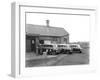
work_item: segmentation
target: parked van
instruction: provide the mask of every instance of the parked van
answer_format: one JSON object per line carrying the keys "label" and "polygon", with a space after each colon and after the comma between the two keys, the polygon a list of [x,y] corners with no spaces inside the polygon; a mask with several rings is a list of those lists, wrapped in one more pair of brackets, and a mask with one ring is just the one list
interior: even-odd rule
{"label": "parked van", "polygon": [[82,53],[82,49],[80,45],[78,44],[42,44],[41,46],[40,44],[39,50],[39,54],[41,54],[41,55],[45,52],[49,55],[54,55],[63,54],[67,54],[78,53]]}
{"label": "parked van", "polygon": [[69,44],[69,45],[71,49],[72,53],[82,53],[82,49],[80,45],[78,44]]}
{"label": "parked van", "polygon": [[58,44],[58,49],[60,54],[72,54],[71,49],[69,45],[70,44]]}

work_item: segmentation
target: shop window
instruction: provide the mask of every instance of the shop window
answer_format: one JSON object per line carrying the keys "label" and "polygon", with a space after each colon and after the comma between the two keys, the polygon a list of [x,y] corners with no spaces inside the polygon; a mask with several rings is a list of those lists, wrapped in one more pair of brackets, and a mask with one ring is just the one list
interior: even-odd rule
{"label": "shop window", "polygon": [[44,44],[44,40],[39,40],[40,45],[41,44]]}

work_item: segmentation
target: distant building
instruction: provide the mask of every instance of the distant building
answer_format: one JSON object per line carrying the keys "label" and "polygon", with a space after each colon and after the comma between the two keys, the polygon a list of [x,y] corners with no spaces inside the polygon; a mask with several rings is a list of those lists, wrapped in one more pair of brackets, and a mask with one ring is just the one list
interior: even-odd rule
{"label": "distant building", "polygon": [[46,26],[42,25],[38,25],[26,24],[26,52],[36,52],[37,53],[38,48],[37,48],[39,44],[49,44],[54,43],[58,44],[62,43],[61,44],[70,42],[69,41],[69,33],[63,28],[59,27],[55,27],[49,26],[49,20],[46,21],[47,25]]}

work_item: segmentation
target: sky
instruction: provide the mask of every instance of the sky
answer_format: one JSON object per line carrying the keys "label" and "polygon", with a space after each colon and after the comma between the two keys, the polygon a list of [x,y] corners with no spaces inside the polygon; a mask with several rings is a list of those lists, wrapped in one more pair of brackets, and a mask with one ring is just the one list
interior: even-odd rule
{"label": "sky", "polygon": [[68,41],[72,42],[85,41],[89,41],[90,35],[90,16],[75,15],[65,15],[51,14],[47,14],[33,13],[27,13],[26,18],[26,23],[29,24],[35,24],[42,25],[46,25],[46,20],[47,20],[51,21],[49,23],[50,26],[59,27],[61,27],[65,29],[69,34],[69,38],[70,40]]}

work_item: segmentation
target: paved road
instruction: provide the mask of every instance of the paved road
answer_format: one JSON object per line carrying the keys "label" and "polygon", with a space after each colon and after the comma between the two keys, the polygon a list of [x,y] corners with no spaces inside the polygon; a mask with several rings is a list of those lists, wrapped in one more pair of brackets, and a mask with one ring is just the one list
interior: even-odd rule
{"label": "paved road", "polygon": [[89,62],[89,48],[85,48],[83,49],[81,54],[77,53],[74,53],[70,55],[66,55],[60,54],[62,55],[58,55],[55,57],[38,57],[38,58],[35,56],[34,60],[32,55],[31,57],[32,57],[31,59],[29,55],[29,59],[26,58],[26,67],[30,67],[43,66],[51,66],[64,65],[73,65],[84,64],[88,64]]}
{"label": "paved road", "polygon": [[73,65],[84,64],[88,64],[89,62],[89,56],[86,54],[75,54],[71,55],[65,56],[59,60],[54,64],[52,65]]}
{"label": "paved road", "polygon": [[60,55],[56,57],[46,58],[42,59],[44,58],[39,59],[31,60],[26,61],[26,67],[30,67],[41,66],[55,66],[59,65],[57,66],[62,65],[73,65],[84,64],[88,64],[89,62],[89,58],[88,54],[74,54],[70,55]]}

